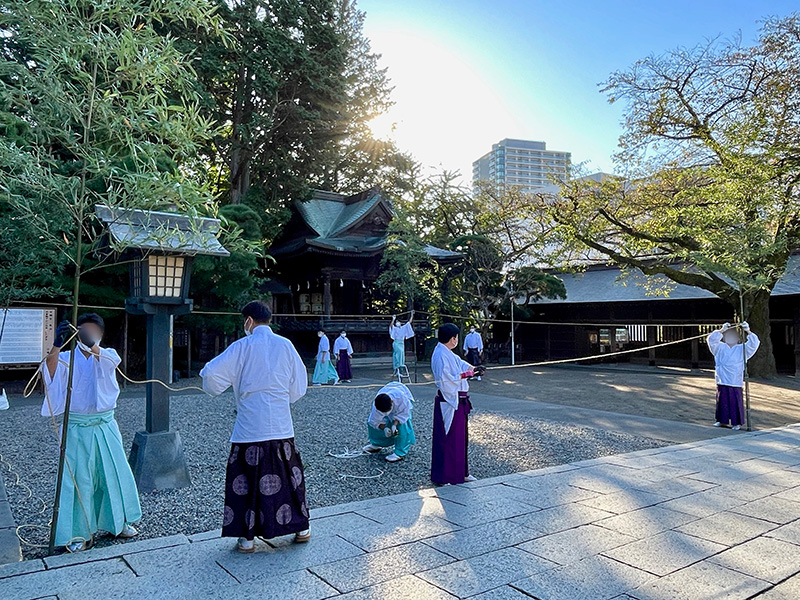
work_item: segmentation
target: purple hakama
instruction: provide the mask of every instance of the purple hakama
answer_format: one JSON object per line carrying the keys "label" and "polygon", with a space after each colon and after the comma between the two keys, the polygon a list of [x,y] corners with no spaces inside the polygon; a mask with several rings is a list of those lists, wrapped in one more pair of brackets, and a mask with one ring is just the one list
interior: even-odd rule
{"label": "purple hakama", "polygon": [[467,458],[468,430],[468,414],[472,408],[467,392],[458,392],[459,403],[452,422],[449,433],[445,433],[444,422],[440,405],[446,402],[439,391],[435,399],[433,432],[431,474],[431,481],[438,485],[464,483],[465,479],[469,474]]}
{"label": "purple hakama", "polygon": [[302,531],[309,528],[309,515],[306,503],[303,463],[292,439],[245,443],[233,443],[227,466],[222,537],[241,537],[251,540],[255,537],[272,538]]}
{"label": "purple hakama", "polygon": [[477,366],[481,365],[480,351],[476,348],[469,348],[466,357],[466,361],[473,366]]}
{"label": "purple hakama", "polygon": [[731,426],[742,425],[745,423],[745,413],[742,388],[738,387],[723,385],[718,385],[717,390],[716,413],[716,421],[726,425],[730,421]]}
{"label": "purple hakama", "polygon": [[350,355],[346,349],[340,349],[338,359],[336,366],[336,369],[339,376],[340,380],[352,380],[352,374]]}

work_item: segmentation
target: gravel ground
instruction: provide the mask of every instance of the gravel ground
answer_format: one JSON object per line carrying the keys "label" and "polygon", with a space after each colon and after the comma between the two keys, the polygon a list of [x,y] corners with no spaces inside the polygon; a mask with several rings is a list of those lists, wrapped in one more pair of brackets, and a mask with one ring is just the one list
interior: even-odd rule
{"label": "gravel ground", "polygon": [[[411,491],[430,486],[429,475],[432,418],[431,387],[416,388],[414,421],[418,441],[405,461],[389,466],[379,455],[347,459],[332,458],[327,453],[359,448],[366,443],[365,421],[375,389],[350,390],[339,387],[310,388],[307,396],[294,405],[296,439],[306,470],[308,500],[310,508]],[[181,395],[172,399],[172,425],[181,435],[193,484],[190,488],[140,495],[144,516],[139,526],[140,539],[180,533],[191,534],[219,528],[221,521],[225,468],[231,428],[235,417],[233,396],[229,393],[213,399],[203,395]],[[482,478],[663,445],[656,440],[541,420],[476,410],[471,414],[469,455],[472,474]],[[17,524],[48,525],[59,451],[49,420],[39,416],[39,406],[13,404],[11,410],[0,413],[0,454],[6,462],[0,464]],[[119,401],[116,415],[127,449],[135,432],[144,428],[144,398],[123,396]],[[32,543],[47,544],[47,529],[27,527],[20,533]],[[23,543],[25,558],[43,556],[44,550]],[[365,476],[381,474],[373,480],[341,479],[344,474]],[[114,544],[113,538],[102,538],[97,545]],[[29,499],[26,484],[35,496]],[[40,498],[48,505],[45,513]]]}

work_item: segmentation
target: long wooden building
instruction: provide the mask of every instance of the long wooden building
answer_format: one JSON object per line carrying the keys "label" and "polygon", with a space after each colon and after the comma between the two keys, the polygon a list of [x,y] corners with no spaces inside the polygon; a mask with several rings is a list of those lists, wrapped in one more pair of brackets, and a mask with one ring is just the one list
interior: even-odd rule
{"label": "long wooden building", "polygon": [[[596,265],[579,274],[558,274],[566,286],[566,299],[544,299],[531,306],[536,313],[530,320],[549,324],[521,324],[517,329],[517,352],[526,360],[554,359],[596,355],[622,349],[644,347],[658,343],[686,338],[710,331],[724,322],[734,320],[734,311],[732,307],[709,292],[699,288],[669,283],[659,278],[649,278],[639,272],[624,276],[617,266]],[[785,276],[775,287],[770,299],[771,339],[779,372],[790,373],[800,372],[800,348],[796,342],[800,336],[800,256],[792,256]],[[713,358],[701,340],[632,355],[629,361],[653,364],[708,367],[713,366]],[[648,295],[648,291],[666,284],[671,288],[667,295]]]}

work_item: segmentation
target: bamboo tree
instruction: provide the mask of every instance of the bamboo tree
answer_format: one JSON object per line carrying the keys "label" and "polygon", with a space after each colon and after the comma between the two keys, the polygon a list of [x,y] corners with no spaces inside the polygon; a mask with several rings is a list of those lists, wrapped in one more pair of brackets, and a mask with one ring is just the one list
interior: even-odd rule
{"label": "bamboo tree", "polygon": [[[0,19],[3,60],[0,76],[0,109],[4,122],[24,121],[24,136],[0,139],[0,191],[8,212],[35,232],[39,247],[58,255],[72,267],[72,323],[76,327],[83,275],[111,263],[114,253],[97,254],[103,245],[92,207],[100,202],[115,208],[172,209],[191,214],[208,214],[216,211],[198,155],[198,148],[214,129],[202,115],[193,89],[195,77],[187,57],[176,50],[173,40],[159,32],[165,22],[199,23],[205,34],[221,34],[214,7],[204,0],[171,0],[164,2],[125,0],[99,4],[80,0],[20,0],[5,3]],[[50,544],[53,551],[64,468],[75,355],[73,345],[70,362]],[[163,231],[152,234],[167,236],[173,232]]]}

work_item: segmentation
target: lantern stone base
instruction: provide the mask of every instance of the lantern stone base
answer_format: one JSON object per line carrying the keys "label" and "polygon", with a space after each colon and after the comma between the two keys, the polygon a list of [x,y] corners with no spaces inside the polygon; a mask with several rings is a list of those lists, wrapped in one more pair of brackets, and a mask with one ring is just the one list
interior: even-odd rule
{"label": "lantern stone base", "polygon": [[150,433],[144,431],[136,432],[129,457],[129,463],[140,492],[150,492],[159,490],[180,488],[190,486],[191,481],[186,464],[181,438],[177,431],[166,431]]}

